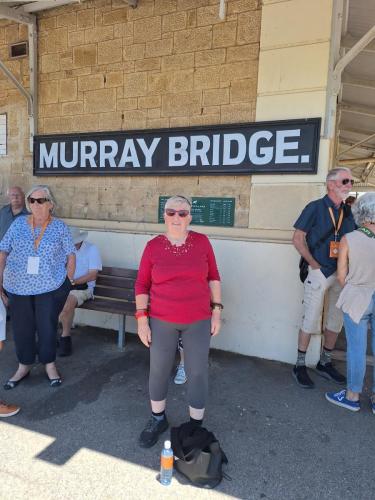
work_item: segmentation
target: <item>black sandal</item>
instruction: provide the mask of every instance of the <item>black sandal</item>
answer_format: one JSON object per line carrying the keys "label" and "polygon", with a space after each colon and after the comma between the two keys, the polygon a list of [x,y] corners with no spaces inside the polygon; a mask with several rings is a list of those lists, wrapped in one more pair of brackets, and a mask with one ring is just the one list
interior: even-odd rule
{"label": "black sandal", "polygon": [[52,379],[49,378],[48,374],[46,374],[47,378],[49,382],[50,387],[58,387],[62,384],[62,380],[61,377]]}
{"label": "black sandal", "polygon": [[31,374],[29,370],[23,377],[18,380],[8,380],[4,385],[4,390],[10,390],[14,389],[18,385]]}

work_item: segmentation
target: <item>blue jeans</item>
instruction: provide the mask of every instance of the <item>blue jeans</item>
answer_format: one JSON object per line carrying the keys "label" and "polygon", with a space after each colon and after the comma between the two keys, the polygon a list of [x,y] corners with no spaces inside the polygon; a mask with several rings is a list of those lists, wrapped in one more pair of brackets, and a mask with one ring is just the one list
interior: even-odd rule
{"label": "blue jeans", "polygon": [[[362,391],[366,368],[367,333],[369,324],[371,324],[372,332],[372,351],[375,356],[375,292],[367,309],[358,324],[353,321],[348,314],[344,313],[344,322],[347,344],[347,387],[350,391],[360,393]],[[373,382],[373,391],[375,394],[375,367],[374,365]]]}

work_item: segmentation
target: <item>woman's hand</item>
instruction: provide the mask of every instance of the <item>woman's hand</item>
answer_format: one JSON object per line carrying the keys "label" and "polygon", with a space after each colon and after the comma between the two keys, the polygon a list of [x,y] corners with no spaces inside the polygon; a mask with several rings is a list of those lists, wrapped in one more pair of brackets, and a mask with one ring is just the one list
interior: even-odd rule
{"label": "woman's hand", "polygon": [[5,293],[4,289],[1,286],[0,291],[0,297],[5,307],[8,307],[8,298],[6,294]]}
{"label": "woman's hand", "polygon": [[142,317],[138,319],[138,335],[140,338],[142,342],[146,347],[150,347],[151,341],[151,331],[147,317]]}
{"label": "woman's hand", "polygon": [[212,310],[211,323],[211,335],[214,336],[218,335],[221,327],[221,310],[216,308]]}

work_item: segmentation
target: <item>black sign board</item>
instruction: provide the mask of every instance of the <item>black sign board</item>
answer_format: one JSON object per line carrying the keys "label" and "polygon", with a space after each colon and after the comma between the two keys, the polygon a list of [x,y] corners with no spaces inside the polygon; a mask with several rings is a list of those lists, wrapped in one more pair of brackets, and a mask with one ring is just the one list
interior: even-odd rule
{"label": "black sign board", "polygon": [[73,175],[194,175],[245,174],[316,173],[320,132],[320,118],[308,119],[199,127],[152,130],[88,133],[34,136],[34,175],[40,176]]}
{"label": "black sign board", "polygon": [[[226,226],[230,227],[234,226],[235,198],[203,197],[193,197],[191,212],[193,225],[220,226]],[[163,213],[165,204],[169,196],[160,196],[159,201],[158,222],[160,223],[164,222]]]}

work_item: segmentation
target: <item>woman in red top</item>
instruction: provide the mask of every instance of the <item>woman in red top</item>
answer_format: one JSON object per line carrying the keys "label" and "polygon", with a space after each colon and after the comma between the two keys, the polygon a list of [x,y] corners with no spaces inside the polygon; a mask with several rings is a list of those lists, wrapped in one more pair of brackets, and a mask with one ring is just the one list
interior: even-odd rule
{"label": "woman in red top", "polygon": [[173,367],[179,335],[181,335],[185,358],[185,367],[187,375],[190,420],[200,426],[203,419],[208,387],[208,358],[210,338],[218,334],[221,326],[220,316],[222,308],[220,278],[211,244],[205,235],[187,230],[191,219],[191,202],[183,196],[172,196],[165,204],[164,218],[166,226],[166,234],[157,236],[147,243],[141,261],[135,288],[138,326],[138,334],[141,340],[150,350],[150,364],[149,387],[152,415],[139,439],[140,446],[147,448],[152,446],[157,442],[159,435],[169,427],[165,412],[167,391],[170,374]]}

